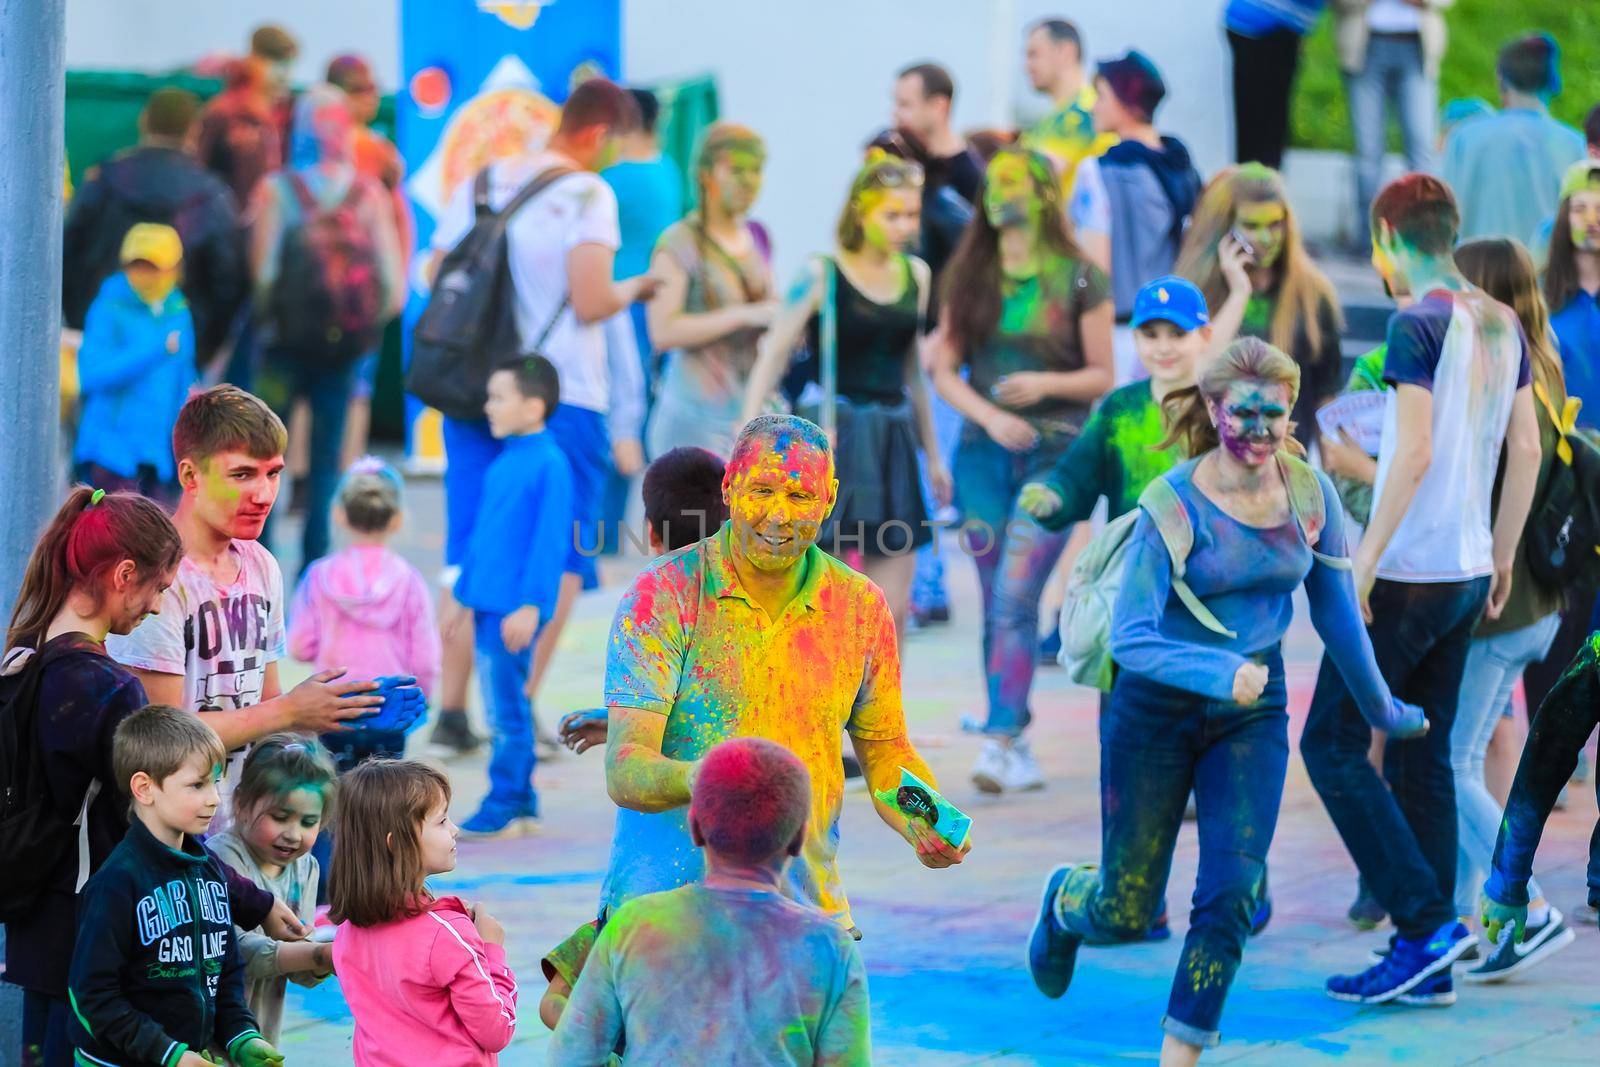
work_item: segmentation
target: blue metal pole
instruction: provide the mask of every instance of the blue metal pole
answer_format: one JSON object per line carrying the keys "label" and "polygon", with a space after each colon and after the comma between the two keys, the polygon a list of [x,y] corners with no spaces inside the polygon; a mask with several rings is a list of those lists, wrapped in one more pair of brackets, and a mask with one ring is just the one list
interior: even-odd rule
{"label": "blue metal pole", "polygon": [[[64,112],[64,72],[65,0],[0,0],[0,442],[0,586],[0,604],[7,620],[35,537],[52,508],[58,483],[59,363]],[[21,1050],[20,997],[17,987],[0,983],[0,1067],[13,1067]]]}
{"label": "blue metal pole", "polygon": [[0,211],[0,417],[4,446],[0,451],[0,604],[8,618],[31,546],[55,502],[59,483],[58,429],[62,211],[64,176],[64,0],[0,0]]}

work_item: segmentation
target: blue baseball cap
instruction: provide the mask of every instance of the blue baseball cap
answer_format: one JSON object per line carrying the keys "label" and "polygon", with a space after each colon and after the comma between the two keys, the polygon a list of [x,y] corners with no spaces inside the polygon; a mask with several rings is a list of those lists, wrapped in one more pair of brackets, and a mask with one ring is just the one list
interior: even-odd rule
{"label": "blue baseball cap", "polygon": [[1177,275],[1167,275],[1150,282],[1140,289],[1135,299],[1131,322],[1135,328],[1149,321],[1168,321],[1186,331],[1191,331],[1210,322],[1205,297],[1193,283]]}

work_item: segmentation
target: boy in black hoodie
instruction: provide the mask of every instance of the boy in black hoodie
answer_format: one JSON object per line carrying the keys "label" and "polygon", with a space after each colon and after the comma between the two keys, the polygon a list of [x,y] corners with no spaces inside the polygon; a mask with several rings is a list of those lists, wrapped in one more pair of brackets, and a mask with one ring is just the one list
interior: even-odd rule
{"label": "boy in black hoodie", "polygon": [[1096,74],[1093,116],[1097,132],[1113,134],[1120,140],[1099,157],[1080,164],[1073,195],[1074,224],[1089,230],[1110,230],[1112,292],[1118,323],[1128,323],[1137,293],[1149,281],[1173,272],[1184,231],[1202,186],[1186,146],[1176,138],[1160,134],[1153,125],[1154,113],[1167,92],[1159,71],[1148,58],[1136,50],[1099,64]]}
{"label": "boy in black hoodie", "polygon": [[76,1063],[125,1067],[208,1067],[206,1052],[216,1047],[242,1067],[276,1067],[284,1058],[260,1036],[246,1002],[224,870],[197,840],[209,825],[220,801],[216,783],[227,755],[217,734],[196,716],[169,706],[151,705],[124,720],[114,733],[113,762],[116,780],[132,795],[134,816],[127,835],[87,883],[79,900],[79,931],[68,979]]}

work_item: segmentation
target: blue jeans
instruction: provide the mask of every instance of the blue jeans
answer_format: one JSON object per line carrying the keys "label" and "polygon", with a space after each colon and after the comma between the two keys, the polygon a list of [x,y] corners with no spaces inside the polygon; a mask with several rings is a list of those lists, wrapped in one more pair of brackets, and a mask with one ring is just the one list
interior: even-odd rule
{"label": "blue jeans", "polygon": [[21,1026],[22,1052],[20,1063],[24,1067],[68,1067],[73,1061],[72,1043],[69,1034],[72,1010],[67,995],[55,996],[29,989],[23,989]]}
{"label": "blue jeans", "polygon": [[[911,604],[918,611],[949,607],[945,578],[945,569],[939,528],[935,527],[933,541],[918,550],[911,594]],[[940,396],[929,389],[929,404],[941,458],[947,467],[951,467],[962,425],[961,415]],[[924,499],[929,516],[937,519],[940,513],[927,476],[926,456],[920,470]]]}
{"label": "blue jeans", "polygon": [[1431,173],[1436,170],[1434,147],[1438,84],[1424,74],[1421,41],[1417,35],[1372,34],[1368,44],[1365,65],[1359,73],[1345,77],[1356,155],[1357,238],[1365,245],[1370,204],[1378,192],[1387,138],[1387,110],[1392,107],[1398,121],[1408,170]]}
{"label": "blue jeans", "polygon": [[524,688],[529,673],[532,645],[517,654],[507,650],[499,633],[504,615],[485,612],[474,612],[475,661],[491,735],[491,755],[489,765],[489,791],[480,808],[503,819],[538,815],[537,795],[532,783],[536,762],[532,709]]}
{"label": "blue jeans", "polygon": [[[1562,618],[1555,612],[1524,628],[1487,637],[1474,637],[1467,657],[1455,719],[1451,732],[1451,761],[1457,801],[1458,853],[1455,895],[1455,912],[1462,916],[1476,916],[1480,889],[1488,872],[1503,814],[1502,807],[1486,788],[1484,777],[1485,754],[1496,726],[1510,705],[1512,690],[1527,665],[1543,658],[1550,648]],[[1529,881],[1529,894],[1536,899],[1544,894],[1535,881]]]}
{"label": "blue jeans", "polygon": [[1286,691],[1281,656],[1275,647],[1252,657],[1269,669],[1269,681],[1260,699],[1250,706],[1213,700],[1126,670],[1118,672],[1101,725],[1101,764],[1103,864],[1098,876],[1070,880],[1062,895],[1061,918],[1065,927],[1091,945],[1142,940],[1160,909],[1176,839],[1191,789],[1195,795],[1200,855],[1189,928],[1172,986],[1163,1028],[1185,1042],[1202,1047],[1215,1045],[1225,1000],[1242,957],[1279,812],[1288,758]]}
{"label": "blue jeans", "polygon": [[1422,738],[1386,740],[1382,780],[1367,759],[1372,730],[1358,710],[1338,669],[1324,654],[1300,747],[1310,777],[1372,896],[1389,912],[1401,937],[1419,940],[1456,918],[1457,815],[1450,741],[1473,631],[1487,597],[1489,577],[1456,582],[1406,583],[1378,579],[1369,598],[1374,623],[1368,628],[1377,664],[1395,697],[1423,708],[1431,728]]}
{"label": "blue jeans", "polygon": [[[268,350],[257,373],[257,393],[288,425],[294,404],[302,397],[307,401],[311,423],[308,456],[308,470],[305,481],[306,501],[299,573],[327,553],[331,542],[330,513],[341,475],[340,462],[348,403],[356,364],[349,362],[332,363],[278,350]],[[270,514],[261,540],[273,545],[273,520]]]}
{"label": "blue jeans", "polygon": [[1017,507],[1017,498],[1023,484],[1046,476],[1072,439],[1070,433],[1044,436],[1031,452],[1014,454],[992,440],[982,429],[968,422],[962,428],[954,463],[954,478],[963,515],[963,545],[973,557],[980,580],[983,610],[982,653],[987,682],[988,714],[983,732],[992,736],[1019,737],[1032,719],[1028,704],[1038,653],[1038,608],[1042,590],[1071,533],[1047,531]]}

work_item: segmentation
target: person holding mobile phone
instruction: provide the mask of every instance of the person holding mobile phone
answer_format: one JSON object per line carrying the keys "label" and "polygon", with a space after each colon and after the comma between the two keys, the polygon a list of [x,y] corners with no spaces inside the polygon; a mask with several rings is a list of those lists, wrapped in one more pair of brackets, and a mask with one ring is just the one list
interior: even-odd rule
{"label": "person holding mobile phone", "polygon": [[1316,434],[1314,412],[1340,389],[1342,382],[1340,338],[1344,326],[1335,289],[1311,259],[1302,242],[1299,225],[1280,173],[1252,162],[1223,171],[1204,191],[1178,257],[1176,272],[1194,282],[1205,293],[1213,321],[1213,352],[1219,352],[1241,335],[1262,338],[1290,355],[1301,369],[1301,386],[1293,416],[1296,438],[1308,448]]}

